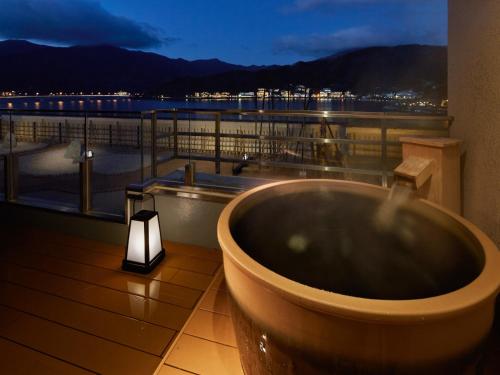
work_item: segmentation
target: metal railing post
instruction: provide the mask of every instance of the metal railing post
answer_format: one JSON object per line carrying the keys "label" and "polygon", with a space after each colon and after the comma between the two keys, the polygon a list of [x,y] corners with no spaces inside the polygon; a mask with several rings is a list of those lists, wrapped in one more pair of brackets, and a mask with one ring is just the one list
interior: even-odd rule
{"label": "metal railing post", "polygon": [[381,182],[383,187],[387,187],[388,185],[387,164],[387,128],[383,122],[381,125],[381,160],[382,176],[382,180]]}
{"label": "metal railing post", "polygon": [[141,165],[141,169],[140,167],[141,173],[141,184],[145,183],[144,182],[144,147],[143,136],[144,132],[143,131],[144,119],[144,115],[145,114],[141,113],[140,125],[138,128],[138,144],[140,149]]}
{"label": "metal railing post", "polygon": [[13,150],[14,125],[12,119],[12,109],[9,113],[9,152],[5,158],[5,192],[7,201],[14,201],[17,199],[18,189],[18,161],[17,156],[13,153],[12,148]]}
{"label": "metal railing post", "polygon": [[174,112],[173,115],[173,124],[174,144],[174,158],[177,158],[178,156],[178,117],[177,112]]}
{"label": "metal railing post", "polygon": [[221,164],[221,136],[220,132],[221,120],[221,115],[222,114],[218,113],[214,116],[216,116],[215,123],[215,173],[220,175],[221,169],[220,170]]}
{"label": "metal railing post", "polygon": [[[141,118],[141,126],[137,126],[136,131],[136,138],[137,148],[141,148],[142,136],[142,117]],[[141,115],[142,116],[142,113]]]}
{"label": "metal railing post", "polygon": [[5,193],[5,200],[11,202],[16,201],[18,194],[18,178],[19,174],[18,167],[18,159],[16,155],[12,153],[10,153],[5,156],[4,161],[4,171]]}
{"label": "metal railing post", "polygon": [[12,153],[12,138],[14,133],[12,117],[12,111],[13,110],[9,111],[9,148],[9,153]]}
{"label": "metal railing post", "polygon": [[[262,144],[262,133],[263,119],[262,115],[259,116],[260,120],[260,125],[258,135],[258,159],[259,165],[258,163],[259,169],[259,171],[262,167],[262,155],[263,151]],[[261,112],[260,110],[259,113]]]}
{"label": "metal railing post", "polygon": [[84,123],[83,130],[84,144],[84,148],[85,156],[86,156],[88,149],[88,139],[87,118],[87,112],[84,112]]}
{"label": "metal railing post", "polygon": [[151,171],[151,175],[153,178],[157,177],[157,112],[153,110],[151,117]]}
{"label": "metal railing post", "polygon": [[92,208],[92,188],[91,190],[92,182],[91,184],[92,176],[92,164],[93,160],[90,158],[84,157],[84,160],[79,163],[80,189],[80,211],[83,213],[88,213]]}
{"label": "metal railing post", "polygon": [[92,208],[92,164],[92,159],[88,157],[89,142],[88,131],[88,121],[87,111],[84,114],[84,124],[83,128],[84,146],[84,151],[83,160],[79,164],[79,171],[80,193],[80,211],[83,213],[88,213]]}

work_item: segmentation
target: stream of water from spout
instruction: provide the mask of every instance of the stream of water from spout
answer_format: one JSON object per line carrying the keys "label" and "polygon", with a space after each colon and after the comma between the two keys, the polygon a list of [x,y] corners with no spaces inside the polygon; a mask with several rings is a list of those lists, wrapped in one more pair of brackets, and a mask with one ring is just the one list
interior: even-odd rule
{"label": "stream of water from spout", "polygon": [[395,182],[392,186],[386,200],[383,201],[374,215],[375,225],[379,231],[384,232],[394,231],[397,224],[396,221],[397,211],[403,206],[412,198],[413,192],[410,186],[401,183]]}

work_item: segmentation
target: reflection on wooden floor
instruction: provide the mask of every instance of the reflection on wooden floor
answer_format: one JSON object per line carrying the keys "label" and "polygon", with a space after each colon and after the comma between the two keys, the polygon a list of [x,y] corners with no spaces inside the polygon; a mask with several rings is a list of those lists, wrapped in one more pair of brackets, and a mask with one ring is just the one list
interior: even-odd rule
{"label": "reflection on wooden floor", "polygon": [[159,375],[185,375],[190,373],[208,375],[243,375],[229,309],[228,292],[224,281],[222,268],[221,269],[183,329],[167,353],[164,367],[160,370]]}
{"label": "reflection on wooden floor", "polygon": [[149,275],[144,276],[121,271],[121,264],[124,251],[122,247],[52,232],[31,229],[16,233],[4,229],[0,234],[0,373],[11,374],[21,373],[52,374],[94,373],[115,374],[153,374],[160,366],[167,351],[221,266],[221,251],[166,242],[167,258]]}

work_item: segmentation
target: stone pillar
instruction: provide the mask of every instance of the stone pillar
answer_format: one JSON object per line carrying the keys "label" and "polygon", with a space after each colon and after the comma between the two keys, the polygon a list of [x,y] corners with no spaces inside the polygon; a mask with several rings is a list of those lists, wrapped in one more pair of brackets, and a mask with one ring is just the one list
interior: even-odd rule
{"label": "stone pillar", "polygon": [[463,140],[462,155],[463,197],[463,210],[464,216],[478,226],[500,246],[500,69],[500,1],[496,0],[448,0],[449,22],[448,75],[449,108],[448,113],[455,118],[450,130],[452,136]]}

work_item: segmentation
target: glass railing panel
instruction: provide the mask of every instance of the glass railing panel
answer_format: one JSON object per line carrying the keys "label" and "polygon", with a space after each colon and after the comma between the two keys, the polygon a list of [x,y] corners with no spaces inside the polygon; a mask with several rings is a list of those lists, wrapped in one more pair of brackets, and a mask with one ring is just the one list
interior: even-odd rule
{"label": "glass railing panel", "polygon": [[30,113],[20,112],[12,117],[15,133],[15,140],[12,152],[17,160],[18,188],[17,196],[19,201],[37,206],[79,210],[79,164],[83,142],[83,134],[84,120],[81,114],[70,114],[62,112],[50,112],[46,111]]}
{"label": "glass railing panel", "polygon": [[169,111],[166,112],[160,112],[156,113],[156,150],[157,170],[156,172],[157,178],[163,178],[170,175],[175,172],[175,170],[181,167],[182,161],[175,159],[179,149],[176,149],[176,142],[175,129],[177,125],[177,118],[176,114]]}
{"label": "glass railing panel", "polygon": [[163,180],[180,184],[186,183],[185,165],[195,165],[195,184],[214,187],[247,188],[271,180],[303,178],[335,178],[367,182],[386,186],[391,184],[392,171],[401,161],[401,145],[398,139],[403,136],[447,136],[451,119],[446,117],[397,114],[309,111],[167,110],[149,111],[140,113],[120,112],[44,111],[4,110],[0,121],[1,141],[9,140],[9,148],[0,147],[0,155],[10,150],[10,141],[14,140],[13,153],[17,161],[18,199],[24,202],[30,200],[38,206],[40,202],[52,208],[80,210],[80,162],[84,150],[91,151],[92,168],[90,213],[99,212],[122,215],[124,211],[124,190],[128,184]]}
{"label": "glass railing panel", "polygon": [[[240,122],[236,124],[236,130],[233,121],[222,121],[222,130],[226,140],[223,150],[233,162],[233,171],[235,175],[275,179],[306,178],[331,178],[352,179],[381,184],[381,128],[373,128],[374,134],[370,134],[370,130],[361,132],[360,141],[355,140],[358,134],[351,125],[363,125],[366,129],[366,124],[352,124],[350,119],[329,118],[321,113],[307,113],[299,114],[258,112],[239,116]],[[371,160],[372,165],[367,165],[361,160],[356,160],[356,155],[367,151],[363,147],[372,151]],[[357,149],[358,143],[362,144],[361,150]]]}
{"label": "glass railing panel", "polygon": [[[182,162],[179,168],[184,168],[185,164],[194,162],[196,166],[196,172],[216,174],[217,170],[217,138],[216,133],[217,125],[216,116],[211,113],[180,113],[178,116],[178,157]],[[220,145],[223,140],[219,137]]]}
{"label": "glass railing panel", "polygon": [[116,215],[124,215],[125,191],[127,184],[140,182],[143,177],[143,172],[150,173],[150,157],[148,153],[142,160],[141,156],[141,122],[140,113],[119,113],[108,112],[104,113],[89,113],[87,121],[88,125],[88,149],[91,153],[92,167],[92,176],[91,180],[92,192],[92,212]]}

